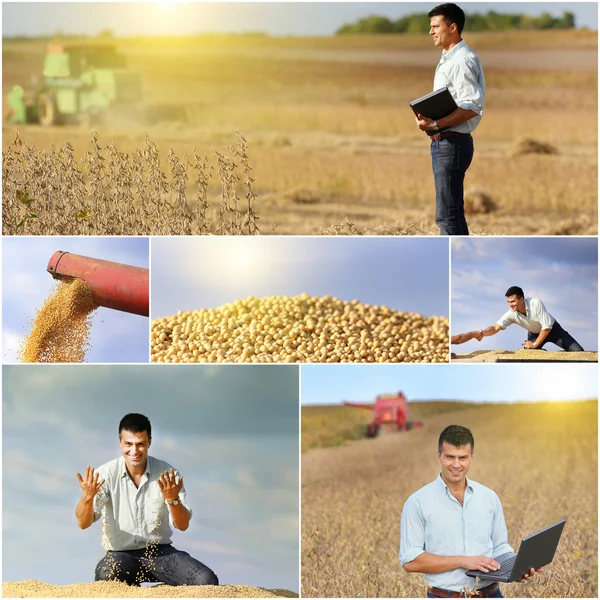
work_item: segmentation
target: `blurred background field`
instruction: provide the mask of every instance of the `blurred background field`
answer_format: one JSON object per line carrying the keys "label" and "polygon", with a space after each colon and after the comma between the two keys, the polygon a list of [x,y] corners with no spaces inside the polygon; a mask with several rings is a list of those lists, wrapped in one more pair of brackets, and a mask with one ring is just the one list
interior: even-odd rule
{"label": "blurred background field", "polygon": [[[438,233],[434,220],[434,193],[428,142],[416,126],[408,102],[431,91],[434,71],[440,54],[426,34],[354,35],[319,37],[271,37],[264,35],[208,35],[152,38],[146,37],[110,39],[142,78],[145,105],[152,107],[152,123],[121,119],[96,126],[101,146],[112,141],[120,151],[129,153],[142,145],[147,134],[155,142],[166,166],[169,149],[190,157],[194,147],[210,157],[234,141],[236,128],[247,138],[261,233],[293,234],[334,233]],[[475,135],[476,155],[467,177],[467,189],[474,194],[469,222],[474,234],[597,234],[597,31],[575,30],[466,32],[465,39],[482,57],[488,88],[484,117]],[[8,115],[6,91],[18,83],[25,86],[41,71],[46,40],[3,40],[3,112]],[[2,146],[6,149],[19,129],[22,137],[39,149],[71,143],[80,159],[90,147],[90,128],[71,126],[44,128],[34,125],[11,126],[4,121]],[[218,210],[219,178],[210,181],[210,210]],[[477,200],[484,193],[492,203]]]}

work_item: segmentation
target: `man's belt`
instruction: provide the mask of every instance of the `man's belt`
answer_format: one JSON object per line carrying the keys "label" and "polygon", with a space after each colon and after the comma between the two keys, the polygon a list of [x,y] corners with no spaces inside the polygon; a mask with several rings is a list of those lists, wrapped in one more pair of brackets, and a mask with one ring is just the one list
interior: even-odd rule
{"label": "man's belt", "polygon": [[439,132],[434,135],[430,137],[432,141],[439,141],[448,137],[455,136],[460,136],[471,135],[468,133],[466,133],[454,131],[446,131],[444,132]]}
{"label": "man's belt", "polygon": [[462,598],[466,597],[483,598],[491,597],[497,593],[499,586],[497,582],[495,582],[485,587],[478,590],[476,590],[466,592],[458,592],[432,587],[428,587],[428,593],[437,597],[444,598]]}

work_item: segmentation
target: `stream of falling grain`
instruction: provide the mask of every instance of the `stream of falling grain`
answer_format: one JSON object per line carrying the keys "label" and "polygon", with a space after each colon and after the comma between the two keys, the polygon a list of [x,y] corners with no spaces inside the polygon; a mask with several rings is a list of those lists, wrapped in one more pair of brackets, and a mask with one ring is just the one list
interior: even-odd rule
{"label": "stream of falling grain", "polygon": [[90,347],[91,313],[98,308],[94,302],[91,287],[80,278],[64,278],[59,281],[53,291],[31,321],[31,331],[21,344],[17,354],[18,359],[24,363],[70,363],[83,362],[87,351]]}

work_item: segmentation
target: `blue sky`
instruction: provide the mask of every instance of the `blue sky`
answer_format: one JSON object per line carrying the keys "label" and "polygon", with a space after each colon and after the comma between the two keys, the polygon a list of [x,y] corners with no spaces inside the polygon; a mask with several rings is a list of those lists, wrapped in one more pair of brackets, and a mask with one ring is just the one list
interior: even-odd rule
{"label": "blue sky", "polygon": [[188,501],[194,513],[188,531],[174,532],[173,544],[213,568],[222,584],[241,584],[298,591],[299,539],[298,479],[299,475],[298,366],[186,366],[20,365],[3,367],[3,581],[38,580],[56,584],[92,582],[96,563],[103,556],[98,523],[83,531],[78,529],[73,512],[81,494],[75,473],[84,471],[86,464],[96,467],[119,456],[118,423],[129,412],[142,412],[151,420],[153,440],[150,455],[168,461],[184,475]]}
{"label": "blue sky", "polygon": [[[46,269],[49,260],[56,250],[61,250],[91,257],[149,269],[149,244],[147,238],[124,238],[120,237],[102,238],[74,237],[20,237],[4,237],[2,241],[2,355],[4,363],[15,363],[19,344],[30,330],[30,321],[52,292],[54,281]],[[92,314],[91,347],[86,356],[87,362],[148,362],[149,346],[149,318],[100,307]]]}
{"label": "blue sky", "polygon": [[494,402],[576,400],[597,398],[598,374],[597,364],[564,364],[559,365],[541,364],[490,365],[486,364],[448,365],[301,365],[301,405],[324,404],[340,404],[342,400],[372,402],[378,394],[403,391],[409,401],[438,400],[459,400],[475,402]]}
{"label": "blue sky", "polygon": [[448,240],[440,238],[362,238],[254,237],[239,237],[156,238],[152,239],[151,313],[153,318],[174,315],[178,310],[187,311],[203,308],[212,308],[250,296],[259,297],[277,295],[295,296],[305,292],[313,296],[332,296],[349,301],[356,299],[364,303],[383,305],[405,312],[417,312],[426,316],[448,316]]}
{"label": "blue sky", "polygon": [[[502,238],[452,239],[452,292],[451,331],[452,335],[493,325],[508,309],[504,295],[508,288],[515,285],[523,289],[526,297],[533,297],[542,301],[550,314],[587,350],[598,350],[598,244],[596,238]],[[526,330],[512,324],[504,331],[478,342],[474,340],[453,348],[454,352],[467,353],[475,350],[496,349],[516,350],[527,337]],[[558,351],[559,348],[549,343],[544,347],[549,351]]]}
{"label": "blue sky", "polygon": [[[280,2],[216,3],[196,2],[180,3],[167,1],[162,2],[128,3],[69,2],[65,3],[45,2],[41,3],[19,2],[3,3],[3,35],[25,34],[29,35],[52,34],[58,31],[95,35],[103,29],[111,29],[116,35],[161,34],[180,35],[209,32],[263,32],[273,35],[331,35],[343,24],[375,13],[395,19],[414,12],[427,12],[437,3],[409,2],[338,3],[324,2]],[[492,3],[466,2],[462,4],[466,13],[487,11],[521,13],[537,16],[546,11],[557,17],[568,11],[575,13],[577,27],[597,28],[597,2],[514,3],[496,2]]]}

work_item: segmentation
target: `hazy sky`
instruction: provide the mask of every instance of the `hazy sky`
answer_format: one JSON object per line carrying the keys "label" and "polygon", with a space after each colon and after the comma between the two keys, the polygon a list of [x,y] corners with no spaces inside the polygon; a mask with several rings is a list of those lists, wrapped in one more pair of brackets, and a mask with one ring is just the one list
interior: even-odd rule
{"label": "hazy sky", "polygon": [[84,471],[86,464],[96,467],[119,456],[118,429],[119,420],[128,412],[139,412],[149,417],[152,427],[151,455],[169,462],[184,475],[188,502],[194,513],[187,532],[174,531],[173,543],[213,569],[223,584],[242,584],[299,591],[298,453],[298,366],[186,366],[20,365],[3,367],[3,581],[40,580],[54,584],[82,583],[94,580],[94,568],[104,552],[101,546],[99,523],[80,531],[73,512],[81,494],[75,473]]}
{"label": "hazy sky", "polygon": [[[409,2],[338,3],[324,2],[281,2],[215,3],[197,2],[181,3],[164,0],[157,2],[123,3],[73,2],[56,3],[52,2],[6,2],[2,4],[3,20],[3,35],[25,34],[30,35],[53,34],[57,31],[95,35],[103,29],[110,29],[118,36],[161,34],[181,35],[209,32],[263,32],[272,35],[331,35],[343,24],[355,21],[359,18],[376,14],[396,19],[407,14],[429,11],[437,3]],[[597,3],[562,2],[548,3],[534,2],[516,3],[496,2],[492,3],[464,2],[462,6],[466,13],[495,11],[501,13],[521,13],[537,16],[546,11],[559,17],[567,10],[575,14],[577,26],[597,30]]]}
{"label": "hazy sky", "polygon": [[[598,244],[596,239],[588,238],[504,238],[452,239],[452,298],[451,331],[455,334],[494,325],[508,309],[504,295],[508,288],[514,285],[523,288],[526,298],[533,297],[542,301],[550,314],[587,350],[598,350]],[[494,336],[485,338],[480,342],[474,340],[452,348],[456,352],[468,352],[485,349],[517,350],[527,338],[526,330],[514,324]],[[561,350],[549,342],[543,347],[549,351]]]}
{"label": "hazy sky", "polygon": [[[55,282],[46,269],[49,260],[56,250],[61,250],[91,257],[149,269],[149,244],[147,238],[125,238],[121,237],[99,238],[77,237],[29,237],[18,236],[2,238],[2,306],[3,310],[2,325],[3,363],[15,363],[19,344],[30,331],[29,322],[52,292]],[[149,318],[101,307],[92,314],[91,347],[86,356],[87,362],[149,362]]]}
{"label": "hazy sky", "polygon": [[342,400],[372,402],[378,394],[403,391],[409,401],[432,400],[463,400],[477,402],[492,402],[571,400],[597,398],[598,374],[597,364],[564,364],[559,365],[541,364],[490,365],[483,364],[441,365],[301,365],[301,404],[339,404]]}
{"label": "hazy sky", "polygon": [[448,315],[449,306],[448,259],[448,240],[440,238],[328,238],[251,236],[239,237],[213,237],[153,238],[151,245],[152,268],[151,287],[151,312],[153,318],[174,315],[178,310],[187,311],[202,308],[212,308],[250,296],[297,295],[305,292],[313,296],[332,296],[349,301],[357,299],[364,303],[386,305],[399,311],[416,312],[426,316]]}

